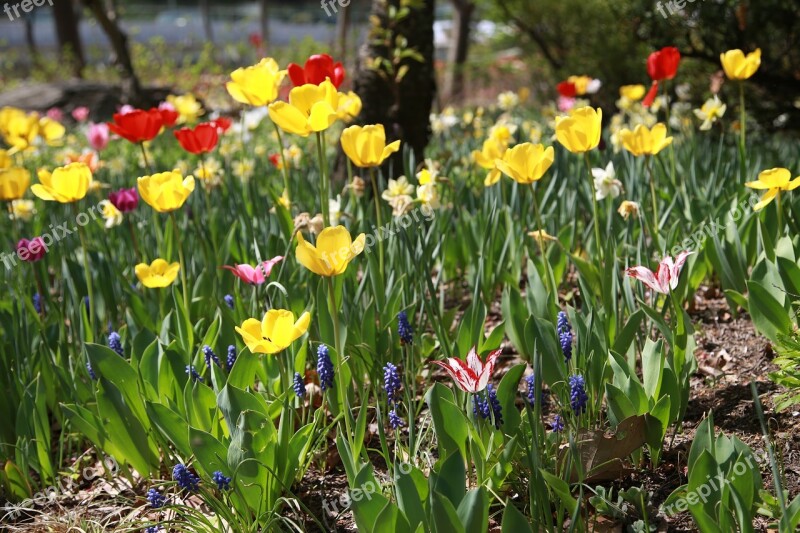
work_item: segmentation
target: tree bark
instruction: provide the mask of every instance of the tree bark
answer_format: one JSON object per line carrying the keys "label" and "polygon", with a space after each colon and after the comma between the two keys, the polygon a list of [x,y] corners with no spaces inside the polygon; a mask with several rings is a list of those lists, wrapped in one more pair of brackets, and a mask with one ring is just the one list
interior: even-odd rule
{"label": "tree bark", "polygon": [[268,17],[269,0],[260,0],[260,29],[262,42],[262,46],[263,50],[267,50],[270,38],[269,31],[269,15]]}
{"label": "tree bark", "polygon": [[470,27],[475,8],[475,4],[470,0],[450,0],[454,7],[452,43],[448,55],[449,68],[445,85],[445,92],[450,100],[461,101],[464,95],[465,66],[467,58],[470,39]]}
{"label": "tree bark", "polygon": [[123,79],[122,87],[123,99],[134,105],[145,105],[141,85],[134,69],[128,45],[128,37],[118,24],[116,12],[112,9],[107,10],[102,0],[83,0],[84,4],[94,15],[110,42],[114,53],[114,61],[122,71]]}
{"label": "tree bark", "polygon": [[66,56],[70,57],[72,63],[74,75],[80,78],[82,75],[82,71],[85,66],[85,61],[78,24],[79,20],[75,12],[75,6],[73,2],[68,0],[64,0],[53,3],[53,16],[55,24],[55,28],[58,40],[62,58]]}
{"label": "tree bark", "polygon": [[337,21],[337,44],[336,48],[337,52],[337,60],[344,62],[346,62],[347,48],[347,35],[350,27],[351,15],[351,5],[350,4],[341,7]]}
{"label": "tree bark", "polygon": [[209,0],[200,0],[200,8],[203,27],[206,41],[213,43],[213,33],[212,22],[210,14],[210,9]]}
{"label": "tree bark", "polygon": [[[433,61],[434,57],[433,30],[434,12],[434,0],[424,0],[422,7],[411,10],[410,15],[397,25],[395,33],[407,39],[409,48],[415,49],[422,56],[423,62],[410,59],[404,63],[409,70],[397,87],[369,66],[373,58],[382,57],[392,61],[391,53],[384,44],[374,41],[372,36],[368,36],[368,41],[362,47],[359,54],[359,65],[354,82],[354,90],[362,99],[362,111],[357,120],[362,124],[384,124],[388,140],[399,139],[413,150],[416,161],[422,161],[431,134],[429,117],[436,91],[436,85]],[[387,28],[387,9],[389,5],[400,8],[400,0],[373,0],[372,20]]]}

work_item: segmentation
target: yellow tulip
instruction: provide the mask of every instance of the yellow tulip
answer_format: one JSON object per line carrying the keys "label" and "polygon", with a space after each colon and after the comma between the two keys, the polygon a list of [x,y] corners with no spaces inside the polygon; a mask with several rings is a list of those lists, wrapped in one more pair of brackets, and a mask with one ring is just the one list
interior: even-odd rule
{"label": "yellow tulip", "polygon": [[289,102],[278,101],[269,105],[269,115],[273,122],[286,132],[306,136],[313,132],[324,131],[336,121],[339,104],[339,94],[330,80],[327,79],[319,85],[308,84],[293,88],[289,95]]}
{"label": "yellow tulip", "polygon": [[354,92],[350,91],[346,93],[338,93],[338,103],[337,114],[338,118],[346,122],[349,122],[359,114],[362,108],[362,102],[359,96]]}
{"label": "yellow tulip", "polygon": [[282,309],[271,309],[266,313],[261,321],[251,318],[244,321],[241,326],[234,328],[241,336],[250,351],[254,353],[273,354],[277,353],[288,347],[296,340],[307,332],[310,322],[310,314],[305,312],[295,321],[294,315],[291,311]]}
{"label": "yellow tulip", "polygon": [[646,92],[646,87],[641,84],[637,84],[633,85],[627,85],[621,86],[619,90],[620,96],[626,98],[631,101],[635,102],[643,98]]}
{"label": "yellow tulip", "polygon": [[586,106],[572,110],[569,115],[556,118],[556,136],[558,141],[572,153],[584,153],[597,147],[599,143],[602,129],[602,110]]}
{"label": "yellow tulip", "polygon": [[476,150],[472,152],[472,157],[476,164],[485,169],[490,170],[485,178],[484,183],[485,187],[490,187],[499,181],[501,174],[500,170],[497,168],[496,161],[502,158],[507,149],[507,145],[493,138],[487,138],[484,142],[480,151]]}
{"label": "yellow tulip", "polygon": [[180,208],[185,202],[194,189],[195,181],[193,176],[183,177],[179,170],[168,171],[149,176],[139,177],[137,181],[140,195],[145,202],[158,212],[163,213],[168,213]]}
{"label": "yellow tulip", "polygon": [[761,61],[761,50],[759,48],[745,56],[742,50],[738,49],[730,50],[720,55],[721,63],[727,77],[732,80],[744,80],[750,78],[759,68]]}
{"label": "yellow tulip", "polygon": [[10,156],[6,150],[0,149],[0,169],[10,168],[14,164]]}
{"label": "yellow tulip", "polygon": [[297,232],[298,244],[296,251],[296,257],[299,263],[316,274],[327,277],[335,276],[343,273],[352,259],[363,251],[365,243],[365,234],[360,234],[353,242],[347,229],[343,226],[327,227],[319,234],[315,246],[307,242],[303,237],[302,233]]}
{"label": "yellow tulip", "polygon": [[140,282],[147,288],[165,288],[172,284],[175,280],[180,270],[180,264],[176,262],[169,264],[164,259],[158,258],[149,265],[145,263],[140,263],[135,266],[135,273]]}
{"label": "yellow tulip", "polygon": [[7,168],[0,168],[0,200],[5,201],[19,200],[27,190],[30,183],[30,174],[28,170],[20,167],[9,167]]}
{"label": "yellow tulip", "polygon": [[6,108],[0,122],[2,125],[2,132],[6,142],[11,147],[10,152],[13,153],[20,151],[25,150],[34,144],[36,138],[39,133],[40,122],[37,113],[27,114],[20,110],[15,108]]}
{"label": "yellow tulip", "polygon": [[387,145],[384,127],[381,123],[377,125],[351,126],[345,129],[341,135],[341,144],[345,153],[355,165],[362,168],[380,166],[389,155],[398,151],[401,141],[397,140]]}
{"label": "yellow tulip", "polygon": [[666,137],[667,131],[665,124],[659,123],[654,125],[652,129],[648,129],[645,125],[638,124],[633,131],[626,128],[622,129],[619,133],[619,138],[624,148],[636,156],[647,155],[654,155],[660,152],[664,148],[672,143],[673,137]]}
{"label": "yellow tulip", "polygon": [[62,124],[46,117],[44,117],[39,120],[39,134],[46,143],[52,144],[64,137],[66,130]]}
{"label": "yellow tulip", "polygon": [[576,94],[579,96],[585,95],[592,79],[591,77],[583,75],[581,76],[577,76],[573,75],[568,77],[567,81],[571,83],[575,86]]}
{"label": "yellow tulip", "polygon": [[271,58],[264,58],[258,64],[244,68],[240,68],[231,73],[232,80],[225,85],[229,93],[238,102],[255,106],[262,106],[271,103],[278,97],[279,87],[286,74],[286,70],[280,70],[276,61]]}
{"label": "yellow tulip", "polygon": [[761,172],[756,181],[745,183],[745,186],[754,189],[767,191],[753,208],[756,211],[760,210],[773,201],[780,191],[790,191],[800,187],[800,176],[792,180],[790,171],[785,168],[773,168]]}
{"label": "yellow tulip", "polygon": [[550,167],[554,160],[554,150],[552,146],[545,148],[542,144],[522,143],[507,150],[501,159],[496,162],[497,168],[515,181],[521,184],[530,184],[539,180]]}
{"label": "yellow tulip", "polygon": [[188,93],[183,95],[168,95],[166,101],[172,105],[175,110],[179,115],[177,122],[179,124],[190,123],[194,123],[200,116],[204,114],[204,109],[200,103],[192,93]]}
{"label": "yellow tulip", "polygon": [[90,169],[85,163],[77,162],[56,169],[51,173],[42,170],[37,174],[41,183],[32,185],[31,190],[34,195],[45,201],[56,201],[60,203],[71,203],[83,199],[86,195],[92,183],[92,174]]}

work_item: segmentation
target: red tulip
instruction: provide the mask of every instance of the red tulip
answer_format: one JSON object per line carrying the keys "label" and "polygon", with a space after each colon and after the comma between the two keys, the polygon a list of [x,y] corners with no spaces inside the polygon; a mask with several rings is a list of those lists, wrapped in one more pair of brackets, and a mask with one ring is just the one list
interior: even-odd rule
{"label": "red tulip", "polygon": [[21,260],[28,262],[35,262],[41,260],[47,252],[48,249],[42,237],[36,237],[30,240],[26,239],[21,239],[17,244],[17,254]]}
{"label": "red tulip", "polygon": [[172,127],[177,121],[180,115],[175,109],[171,103],[167,102],[163,102],[159,105],[158,109],[161,115],[164,127]]}
{"label": "red tulip", "polygon": [[662,294],[668,294],[677,287],[682,268],[687,259],[693,252],[689,251],[684,251],[677,255],[674,261],[672,257],[668,256],[662,259],[656,272],[654,273],[647,267],[641,266],[631,267],[626,270],[626,274],[642,282],[650,288],[655,291]]}
{"label": "red tulip", "polygon": [[273,266],[283,260],[283,256],[277,256],[269,260],[263,262],[255,267],[246,264],[231,266],[225,264],[222,268],[229,270],[240,279],[252,285],[259,285],[264,283],[266,278],[270,276]]}
{"label": "red tulip", "polygon": [[139,200],[137,189],[135,187],[128,189],[122,189],[110,193],[108,198],[112,205],[117,208],[120,212],[125,213],[132,211],[138,206]]}
{"label": "red tulip", "polygon": [[574,98],[577,93],[576,87],[574,83],[566,81],[564,81],[557,84],[556,88],[560,95],[567,98]]}
{"label": "red tulip", "polygon": [[212,123],[202,123],[196,126],[194,130],[185,127],[173,132],[183,149],[195,155],[212,151],[216,147],[218,140],[218,133],[216,124]]}
{"label": "red tulip", "polygon": [[466,362],[458,358],[448,358],[445,362],[439,361],[432,362],[443,368],[453,379],[458,387],[465,392],[477,393],[485,389],[493,372],[497,357],[501,354],[501,349],[490,352],[487,357],[485,363],[482,362],[476,352],[474,345],[468,354]]}
{"label": "red tulip", "polygon": [[306,84],[320,85],[328,77],[337,89],[345,79],[345,70],[341,62],[334,63],[332,57],[326,54],[317,54],[309,57],[303,68],[298,65],[293,63],[289,64],[287,70],[294,86],[300,86]]}
{"label": "red tulip", "polygon": [[225,117],[220,117],[209,122],[215,125],[217,129],[219,134],[225,133],[232,126],[232,122],[229,118]]}
{"label": "red tulip", "polygon": [[275,153],[270,155],[269,154],[268,158],[270,162],[275,168],[282,169],[282,161],[281,156],[279,153]]}
{"label": "red tulip", "polygon": [[653,81],[651,88],[643,101],[644,107],[649,107],[653,102],[657,94],[659,81],[674,79],[680,62],[680,51],[675,47],[665,47],[660,50],[650,54],[647,60],[647,68],[648,74]]}
{"label": "red tulip", "polygon": [[161,112],[154,107],[147,111],[138,109],[125,113],[117,113],[113,115],[114,121],[108,123],[109,129],[114,133],[133,143],[137,143],[151,140],[157,136],[164,124]]}

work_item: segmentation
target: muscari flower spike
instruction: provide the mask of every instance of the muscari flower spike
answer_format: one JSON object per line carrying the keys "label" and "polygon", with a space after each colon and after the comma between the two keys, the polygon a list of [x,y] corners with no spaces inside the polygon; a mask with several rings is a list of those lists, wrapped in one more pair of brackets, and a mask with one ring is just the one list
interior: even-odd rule
{"label": "muscari flower spike", "polygon": [[199,478],[190,472],[188,468],[184,465],[179,463],[174,466],[173,471],[173,479],[176,481],[180,488],[192,491],[196,491],[199,483]]}
{"label": "muscari flower spike", "polygon": [[223,299],[225,304],[231,309],[234,309],[234,299],[232,295],[228,294],[226,294]]}
{"label": "muscari flower spike", "polygon": [[535,381],[535,374],[531,374],[525,378],[527,386],[527,395],[526,395],[528,402],[531,406],[535,405],[536,398],[535,397],[535,392],[536,388]]}
{"label": "muscari flower spike", "polygon": [[207,367],[212,368],[212,362],[216,364],[221,367],[222,365],[220,360],[216,354],[213,351],[210,346],[204,345],[202,350],[204,354],[205,360]]}
{"label": "muscari flower spike", "polygon": [[492,384],[488,384],[486,389],[488,398],[488,403],[491,409],[496,429],[500,429],[500,427],[503,423],[502,410],[496,391]]}
{"label": "muscari flower spike", "polygon": [[186,374],[188,374],[194,382],[200,381],[202,383],[203,379],[196,370],[193,365],[186,365],[186,369],[185,370]]}
{"label": "muscari flower spike", "polygon": [[396,404],[399,400],[399,395],[398,395],[401,384],[397,367],[391,363],[387,363],[384,369],[384,387],[387,394],[387,400],[389,404]]}
{"label": "muscari flower spike", "polygon": [[556,414],[552,424],[551,429],[554,432],[558,432],[563,431],[564,427],[563,419],[562,419],[560,415]]}
{"label": "muscari flower spike", "polygon": [[398,334],[400,338],[401,344],[406,345],[411,345],[413,342],[413,329],[409,323],[407,314],[405,311],[401,311],[398,315]]}
{"label": "muscari flower spike", "polygon": [[490,406],[488,401],[484,397],[482,391],[473,395],[473,413],[476,419],[479,417],[485,419],[489,418],[490,414]]}
{"label": "muscari flower spike", "polygon": [[389,424],[393,429],[397,429],[405,425],[405,424],[401,417],[397,414],[395,409],[390,410],[388,415],[389,419]]}
{"label": "muscari flower spike", "polygon": [[229,345],[227,351],[227,358],[226,362],[228,370],[232,369],[237,357],[236,349],[234,345]]}
{"label": "muscari flower spike", "polygon": [[37,313],[40,314],[42,313],[41,296],[39,293],[35,293],[32,298],[32,300],[33,306]]}
{"label": "muscari flower spike", "polygon": [[572,409],[576,415],[580,415],[585,411],[588,398],[588,396],[585,391],[585,382],[582,375],[574,375],[569,377],[570,393],[570,402]]}
{"label": "muscari flower spike", "polygon": [[323,344],[319,346],[317,353],[318,357],[317,370],[319,377],[321,390],[324,391],[334,386],[334,368],[330,358],[328,347]]}
{"label": "muscari flower spike", "polygon": [[166,504],[166,499],[158,490],[154,488],[150,488],[147,493],[146,498],[148,502],[154,509],[158,509],[162,507]]}
{"label": "muscari flower spike", "polygon": [[212,475],[212,480],[216,483],[218,490],[223,491],[230,490],[230,486],[231,478],[226,476],[220,471],[215,471]]}
{"label": "muscari flower spike", "polygon": [[302,398],[305,396],[306,392],[305,384],[302,376],[299,372],[295,372],[293,380],[293,388],[295,393],[297,397]]}
{"label": "muscari flower spike", "polygon": [[124,351],[122,344],[120,335],[116,331],[111,331],[108,336],[108,346],[119,355],[123,358],[125,356]]}
{"label": "muscari flower spike", "polygon": [[557,330],[562,351],[566,362],[569,362],[572,356],[572,352],[573,336],[571,327],[568,321],[567,315],[563,312],[559,312],[557,322]]}
{"label": "muscari flower spike", "polygon": [[93,369],[90,362],[88,361],[87,360],[86,367],[88,372],[91,379],[94,380],[98,380],[97,376],[93,370]]}
{"label": "muscari flower spike", "polygon": [[159,525],[154,525],[144,529],[144,533],[158,533],[158,532],[163,530],[163,528]]}

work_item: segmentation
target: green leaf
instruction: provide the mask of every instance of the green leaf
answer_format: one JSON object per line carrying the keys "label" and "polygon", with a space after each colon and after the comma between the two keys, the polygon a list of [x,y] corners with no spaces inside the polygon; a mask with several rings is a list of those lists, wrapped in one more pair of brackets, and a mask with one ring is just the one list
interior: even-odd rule
{"label": "green leaf", "polygon": [[489,499],[485,487],[478,487],[467,492],[457,509],[457,513],[466,533],[487,533],[488,525]]}
{"label": "green leaf", "polygon": [[435,432],[443,455],[449,455],[458,451],[462,457],[466,457],[466,446],[468,435],[468,422],[462,410],[455,402],[453,391],[440,383],[436,383],[431,387],[426,395],[426,402],[430,410],[434,425]]}
{"label": "green leaf", "polygon": [[562,506],[567,509],[568,514],[572,515],[575,511],[578,505],[577,501],[571,494],[569,484],[565,481],[542,469],[539,470],[546,483],[558,498]]}
{"label": "green leaf", "polygon": [[530,523],[526,517],[516,508],[511,500],[507,500],[502,520],[501,533],[534,533]]}
{"label": "green leaf", "polygon": [[749,296],[749,309],[753,323],[759,332],[763,334],[775,343],[779,334],[789,334],[792,330],[792,323],[789,314],[785,308],[771,295],[769,290],[760,283],[752,280],[748,280],[747,285]]}
{"label": "green leaf", "polygon": [[452,453],[443,462],[441,467],[436,476],[431,478],[433,484],[432,491],[440,494],[449,499],[455,509],[460,504],[466,492],[465,484],[466,476],[465,464],[463,457],[458,453]]}

